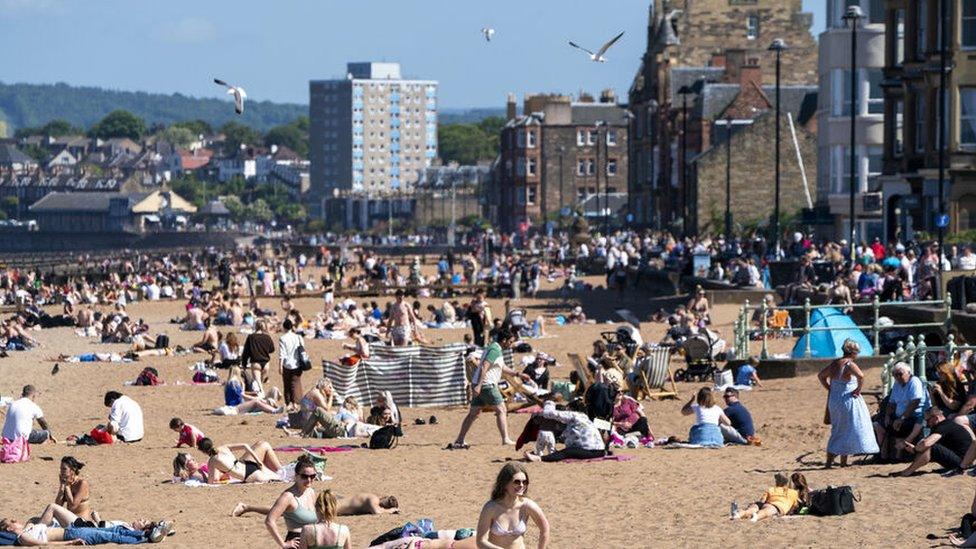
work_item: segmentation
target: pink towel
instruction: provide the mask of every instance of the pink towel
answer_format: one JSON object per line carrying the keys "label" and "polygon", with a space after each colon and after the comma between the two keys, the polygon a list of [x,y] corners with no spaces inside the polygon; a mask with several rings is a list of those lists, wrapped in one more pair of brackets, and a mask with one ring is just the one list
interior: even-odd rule
{"label": "pink towel", "polygon": [[17,463],[29,461],[31,452],[30,446],[27,437],[19,435],[12,441],[6,438],[0,439],[2,446],[0,446],[0,463]]}
{"label": "pink towel", "polygon": [[327,453],[351,451],[357,448],[353,446],[348,446],[330,447],[328,446],[316,447],[283,446],[273,449],[277,452],[296,452],[307,451],[313,453]]}
{"label": "pink towel", "polygon": [[611,456],[604,456],[599,458],[587,459],[573,459],[573,458],[562,460],[558,463],[590,463],[606,461],[611,461],[624,462],[633,460],[635,456],[623,455],[613,455]]}

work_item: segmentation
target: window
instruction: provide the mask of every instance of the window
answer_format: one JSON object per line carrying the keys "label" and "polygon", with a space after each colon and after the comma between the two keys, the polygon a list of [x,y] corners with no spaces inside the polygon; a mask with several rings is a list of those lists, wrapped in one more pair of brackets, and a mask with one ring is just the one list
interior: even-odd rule
{"label": "window", "polygon": [[961,29],[961,46],[965,49],[976,49],[976,0],[962,0]]}
{"label": "window", "polygon": [[916,26],[915,47],[916,58],[920,59],[923,58],[927,47],[927,19],[928,11],[927,7],[928,3],[927,0],[917,0],[916,9]]}
{"label": "window", "polygon": [[591,146],[596,144],[596,134],[593,130],[588,130],[587,133],[587,145]]}
{"label": "window", "polygon": [[585,188],[578,188],[577,191],[577,201],[579,202],[584,201],[587,195],[586,190]]}
{"label": "window", "polygon": [[607,161],[606,172],[607,176],[613,176],[617,175],[617,159],[610,159]]}
{"label": "window", "polygon": [[525,135],[522,131],[518,131],[516,135],[517,139],[517,145],[520,149],[525,147]]}
{"label": "window", "polygon": [[581,176],[585,176],[586,174],[586,160],[584,159],[578,159],[577,170],[577,175]]}
{"label": "window", "polygon": [[896,66],[900,66],[903,64],[905,57],[905,9],[898,9],[895,13],[895,23],[896,33],[894,38],[895,42],[894,52],[895,56],[894,62]]}
{"label": "window", "polygon": [[851,172],[850,167],[851,159],[850,148],[843,146],[835,146],[831,156],[834,165],[831,171],[835,178],[833,189],[834,194],[848,195],[850,191],[850,180]]}
{"label": "window", "polygon": [[516,170],[517,176],[522,177],[526,176],[526,163],[524,162],[517,162],[516,165]]}
{"label": "window", "polygon": [[606,135],[606,144],[609,146],[617,146],[617,131],[613,129],[608,129]]}
{"label": "window", "polygon": [[534,186],[527,186],[526,189],[527,196],[526,200],[527,204],[532,205],[536,203],[537,195],[537,188]]}
{"label": "window", "polygon": [[884,114],[884,98],[881,83],[883,79],[883,73],[881,69],[870,69],[868,72],[868,114]]}
{"label": "window", "polygon": [[894,109],[895,116],[894,129],[893,152],[895,156],[900,156],[903,154],[904,146],[904,102],[899,100],[895,102]]}
{"label": "window", "polygon": [[867,150],[868,169],[867,190],[870,191],[878,188],[877,179],[881,175],[883,166],[883,146],[869,146]]}
{"label": "window", "polygon": [[926,141],[928,137],[926,134],[926,98],[924,92],[917,92],[915,96],[915,111],[914,115],[915,129],[914,141],[915,145],[915,151],[918,153],[924,153],[926,149]]}
{"label": "window", "polygon": [[534,158],[529,158],[527,161],[527,176],[533,176],[537,175],[537,160]]}
{"label": "window", "polygon": [[526,201],[526,196],[524,188],[516,188],[515,193],[518,206],[519,205],[524,206]]}
{"label": "window", "polygon": [[536,132],[528,131],[526,135],[527,139],[527,148],[536,148]]}
{"label": "window", "polygon": [[976,147],[976,87],[961,87],[959,91],[960,99],[960,131],[959,142],[960,146],[972,149]]}
{"label": "window", "polygon": [[577,145],[581,147],[585,145],[585,134],[584,130],[577,130]]}
{"label": "window", "polygon": [[592,175],[596,174],[596,164],[594,159],[587,159],[587,173],[588,175]]}
{"label": "window", "polygon": [[758,38],[759,32],[759,15],[747,15],[746,30],[747,34],[746,37],[750,40],[754,40]]}

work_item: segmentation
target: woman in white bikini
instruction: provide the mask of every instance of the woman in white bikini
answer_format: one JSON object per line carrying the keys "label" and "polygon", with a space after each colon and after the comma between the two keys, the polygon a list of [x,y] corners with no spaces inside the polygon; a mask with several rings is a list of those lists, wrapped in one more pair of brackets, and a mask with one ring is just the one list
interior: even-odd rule
{"label": "woman in white bikini", "polygon": [[478,549],[525,549],[524,536],[527,530],[527,518],[531,519],[539,529],[538,549],[544,549],[548,546],[549,536],[549,523],[538,504],[526,496],[529,480],[527,472],[523,465],[516,463],[508,463],[502,468],[497,477],[491,495],[491,500],[484,505],[479,517],[476,537]]}

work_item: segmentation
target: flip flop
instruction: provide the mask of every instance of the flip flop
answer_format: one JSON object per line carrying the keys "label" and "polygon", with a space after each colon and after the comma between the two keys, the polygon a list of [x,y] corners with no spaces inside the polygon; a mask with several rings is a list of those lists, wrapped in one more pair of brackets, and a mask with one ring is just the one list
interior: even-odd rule
{"label": "flip flop", "polygon": [[454,442],[449,444],[444,448],[447,450],[459,450],[461,449],[466,450],[470,448],[470,445],[465,443],[460,443]]}
{"label": "flip flop", "polygon": [[424,419],[420,418],[416,418],[414,424],[417,425],[425,425],[426,423],[426,421]]}

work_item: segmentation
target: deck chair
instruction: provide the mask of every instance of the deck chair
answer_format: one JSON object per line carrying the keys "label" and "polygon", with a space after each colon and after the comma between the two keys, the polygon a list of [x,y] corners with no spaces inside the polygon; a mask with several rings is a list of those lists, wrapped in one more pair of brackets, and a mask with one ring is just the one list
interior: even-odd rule
{"label": "deck chair", "polygon": [[674,378],[670,365],[671,348],[667,347],[651,346],[644,349],[645,356],[641,358],[637,365],[638,378],[636,399],[648,398],[677,398],[678,394]]}
{"label": "deck chair", "polygon": [[[535,392],[526,387],[519,377],[503,374],[503,378],[507,383],[507,387],[500,390],[506,400],[506,409],[511,412],[534,405],[542,406],[544,403],[544,399],[539,397]],[[516,394],[522,395],[526,399],[520,402],[513,399]]]}
{"label": "deck chair", "polygon": [[586,362],[581,358],[579,354],[573,353],[569,353],[568,355],[579,378],[584,385],[584,389],[588,388],[593,383],[593,379],[588,367],[587,367]]}
{"label": "deck chair", "polygon": [[791,318],[788,310],[774,310],[769,322],[768,327],[777,337],[789,337],[792,335],[791,326]]}

